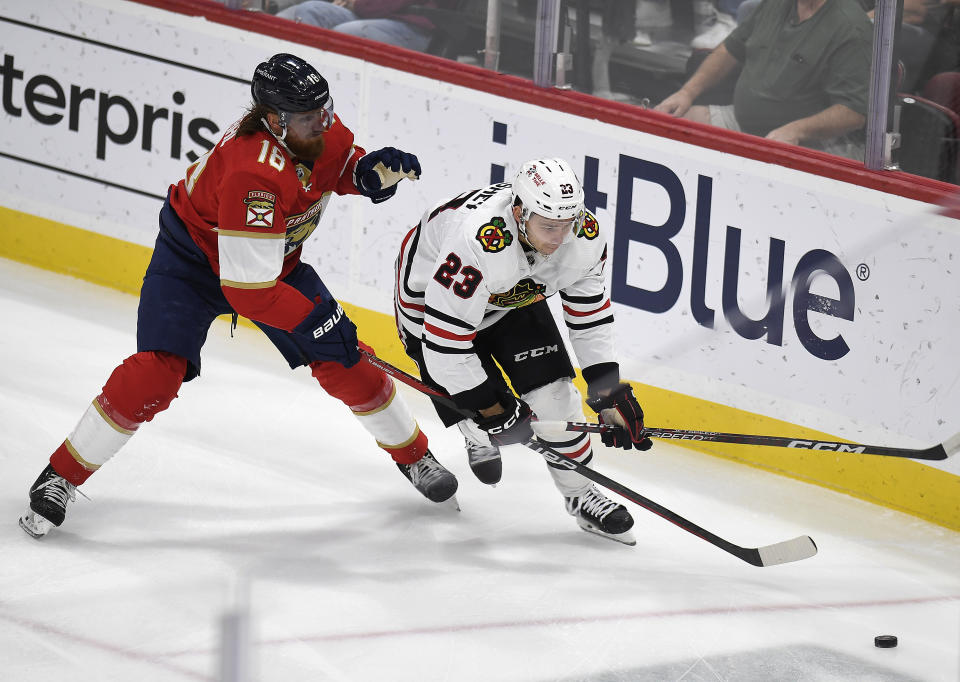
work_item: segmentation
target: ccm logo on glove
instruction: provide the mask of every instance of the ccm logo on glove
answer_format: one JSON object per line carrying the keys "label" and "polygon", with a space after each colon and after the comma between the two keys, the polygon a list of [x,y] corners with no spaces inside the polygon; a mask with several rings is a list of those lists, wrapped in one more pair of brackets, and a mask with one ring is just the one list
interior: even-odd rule
{"label": "ccm logo on glove", "polygon": [[492,426],[486,431],[490,434],[499,434],[512,428],[523,418],[528,418],[529,414],[521,415],[519,403],[512,414],[502,423],[496,426]]}
{"label": "ccm logo on glove", "polygon": [[329,318],[322,324],[312,331],[313,339],[318,339],[331,330],[340,320],[343,317],[344,313],[342,306],[338,303],[337,308]]}

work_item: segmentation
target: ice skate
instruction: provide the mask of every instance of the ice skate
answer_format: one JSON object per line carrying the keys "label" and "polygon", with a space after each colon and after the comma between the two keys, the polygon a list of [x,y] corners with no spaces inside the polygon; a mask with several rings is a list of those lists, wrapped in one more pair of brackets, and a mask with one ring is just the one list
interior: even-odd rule
{"label": "ice skate", "polygon": [[76,499],[76,487],[57,474],[52,466],[48,464],[30,489],[30,509],[20,518],[19,523],[22,529],[35,538],[39,538],[47,534],[53,527],[61,525],[65,518],[67,504]]}
{"label": "ice skate", "polygon": [[484,445],[473,441],[468,438],[466,442],[466,449],[471,470],[480,481],[491,486],[499,482],[502,474],[502,467],[499,447],[492,445]]}
{"label": "ice skate", "polygon": [[428,450],[422,458],[413,464],[396,464],[400,470],[421,494],[433,502],[442,503],[452,498],[454,504],[459,511],[459,507],[454,496],[458,486],[458,482],[455,476],[441,465]]}
{"label": "ice skate", "polygon": [[575,516],[580,527],[585,530],[631,546],[637,543],[631,531],[634,522],[628,510],[621,504],[609,499],[592,485],[585,493],[578,497],[565,497],[566,508],[569,514]]}

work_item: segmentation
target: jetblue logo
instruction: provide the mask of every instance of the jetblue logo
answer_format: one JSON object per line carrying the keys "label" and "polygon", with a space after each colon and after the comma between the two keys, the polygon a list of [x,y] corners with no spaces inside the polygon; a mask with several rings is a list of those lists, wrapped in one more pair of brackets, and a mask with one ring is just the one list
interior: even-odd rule
{"label": "jetblue logo", "polygon": [[515,362],[520,362],[530,358],[540,357],[547,354],[559,352],[559,345],[549,345],[551,346],[546,346],[523,351],[519,353],[515,354]]}
{"label": "jetblue logo", "polygon": [[[669,167],[654,162],[621,155],[619,165],[611,295],[612,301],[654,313],[665,313],[678,303],[685,275],[683,263],[689,263],[690,291],[689,309],[697,323],[711,329],[715,326],[715,311],[707,302],[707,272],[713,181],[709,176],[699,176],[695,204],[693,253],[682,254],[672,240],[686,223],[687,200],[681,180]],[[852,278],[836,255],[825,249],[815,249],[806,253],[793,265],[790,280],[792,300],[784,286],[787,271],[785,241],[769,238],[766,290],[768,310],[758,319],[752,319],[742,311],[738,302],[738,282],[740,273],[741,229],[727,225],[721,286],[710,285],[711,292],[720,290],[722,315],[740,337],[750,340],[764,338],[768,344],[782,346],[786,306],[790,304],[790,316],[801,344],[812,356],[829,361],[840,359],[851,350],[841,334],[823,339],[812,330],[808,317],[811,311],[853,322],[855,310],[855,295]],[[661,251],[667,265],[667,280],[659,290],[650,290],[627,283],[629,245],[633,241]],[[637,179],[662,186],[669,198],[669,215],[662,225],[647,224],[631,219],[633,188]],[[597,189],[597,159],[586,157],[585,178],[586,209],[593,211],[598,207],[606,208],[606,195]],[[816,275],[825,275],[832,279],[839,293],[836,299],[811,293],[810,285]]]}

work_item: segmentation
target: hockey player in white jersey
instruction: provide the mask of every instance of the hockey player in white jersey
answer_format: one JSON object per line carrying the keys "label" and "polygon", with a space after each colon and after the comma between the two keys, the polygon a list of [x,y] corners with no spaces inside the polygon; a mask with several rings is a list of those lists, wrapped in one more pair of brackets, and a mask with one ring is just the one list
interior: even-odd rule
{"label": "hockey player in white jersey", "polygon": [[[619,366],[614,360],[611,307],[603,275],[608,250],[595,217],[584,208],[582,186],[569,164],[560,158],[524,162],[512,183],[501,183],[465,193],[427,211],[420,222],[403,240],[397,263],[395,302],[398,330],[408,354],[418,363],[423,380],[447,392],[458,406],[477,415],[472,421],[441,405],[434,404],[446,426],[457,423],[465,437],[470,467],[482,482],[494,485],[501,477],[500,447],[533,438],[533,420],[584,421],[580,395],[572,382],[575,372],[545,298],[559,292],[568,335],[588,386],[588,403],[602,421],[622,427],[603,435],[605,445],[646,450],[651,442],[643,433],[643,413],[628,383],[620,383]],[[632,545],[632,517],[624,506],[605,497],[588,479],[573,471],[550,466],[550,472],[568,508],[583,529]],[[537,427],[539,441],[587,466],[593,456],[589,435]],[[505,384],[505,372],[518,396]]]}

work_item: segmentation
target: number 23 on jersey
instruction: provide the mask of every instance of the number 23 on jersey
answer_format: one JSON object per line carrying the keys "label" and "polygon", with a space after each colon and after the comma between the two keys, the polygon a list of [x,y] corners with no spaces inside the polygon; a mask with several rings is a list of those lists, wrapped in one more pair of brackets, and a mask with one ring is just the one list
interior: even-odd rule
{"label": "number 23 on jersey", "polygon": [[[462,267],[461,259],[451,251],[435,273],[433,279],[446,288],[451,288],[456,295],[465,299],[470,298],[475,292],[477,287],[483,278],[482,272],[471,266]],[[459,281],[454,280],[459,274],[463,278]]]}

